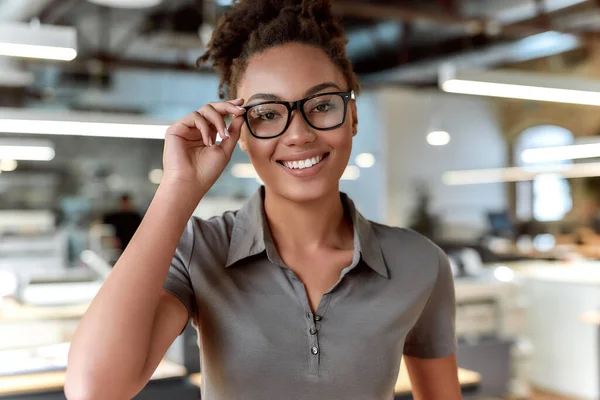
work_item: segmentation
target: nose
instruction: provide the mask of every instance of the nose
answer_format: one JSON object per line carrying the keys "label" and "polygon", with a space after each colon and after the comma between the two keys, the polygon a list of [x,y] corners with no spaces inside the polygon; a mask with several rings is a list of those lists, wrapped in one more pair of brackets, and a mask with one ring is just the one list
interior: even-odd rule
{"label": "nose", "polygon": [[282,140],[285,145],[292,146],[301,146],[316,140],[317,136],[313,129],[308,124],[304,119],[299,110],[293,110],[290,123],[286,131],[282,136]]}

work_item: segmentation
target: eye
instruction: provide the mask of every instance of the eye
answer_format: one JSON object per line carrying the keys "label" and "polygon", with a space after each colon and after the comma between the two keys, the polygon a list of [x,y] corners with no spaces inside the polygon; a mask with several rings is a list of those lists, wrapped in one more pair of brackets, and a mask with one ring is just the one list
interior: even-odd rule
{"label": "eye", "polygon": [[269,113],[264,113],[259,116],[261,119],[266,120],[272,120],[276,118],[276,117],[275,113],[271,112],[267,112]]}
{"label": "eye", "polygon": [[266,121],[273,121],[281,117],[281,113],[277,110],[272,109],[268,108],[263,108],[257,107],[252,109],[250,114],[251,118],[255,120]]}
{"label": "eye", "polygon": [[332,107],[332,104],[329,102],[323,102],[318,104],[313,108],[313,112],[315,112],[320,113],[329,111]]}

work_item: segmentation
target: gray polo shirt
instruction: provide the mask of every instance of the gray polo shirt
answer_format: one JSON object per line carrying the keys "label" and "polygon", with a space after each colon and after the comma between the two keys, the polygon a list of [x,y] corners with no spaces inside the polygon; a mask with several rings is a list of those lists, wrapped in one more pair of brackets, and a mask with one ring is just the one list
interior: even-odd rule
{"label": "gray polo shirt", "polygon": [[402,355],[425,358],[444,357],[455,353],[455,306],[453,281],[447,257],[436,245],[413,231],[370,222],[358,213],[347,195],[341,194],[344,205],[352,220],[354,228],[354,257],[351,265],[344,269],[338,282],[325,293],[315,314],[311,312],[304,285],[282,261],[277,252],[264,213],[263,202],[264,192],[261,188],[240,210],[207,220],[192,218],[187,225],[173,259],[164,288],[182,301],[198,329],[203,379],[202,400],[330,399],[357,400],[392,400]]}

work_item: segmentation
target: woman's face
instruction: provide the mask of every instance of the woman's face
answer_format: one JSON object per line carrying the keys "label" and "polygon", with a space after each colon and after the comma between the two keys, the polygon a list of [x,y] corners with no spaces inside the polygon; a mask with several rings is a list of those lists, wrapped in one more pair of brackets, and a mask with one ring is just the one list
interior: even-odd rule
{"label": "woman's face", "polygon": [[[246,124],[242,128],[240,146],[248,153],[252,163],[267,189],[290,200],[300,202],[316,200],[339,190],[339,180],[347,165],[350,155],[357,122],[355,101],[351,100],[348,105],[344,124],[335,129],[323,131],[312,128],[303,118],[299,110],[294,110],[287,130],[280,136],[268,139],[259,139],[252,136]],[[296,43],[291,43],[267,50],[250,58],[243,76],[239,83],[237,90],[238,95],[244,99],[244,106],[273,100],[296,101],[311,95],[320,93],[349,91],[345,78],[340,70],[320,48]],[[300,161],[309,160],[318,162],[314,165],[300,169]],[[323,110],[316,103],[313,108],[315,113]],[[262,118],[273,118],[271,114]],[[298,162],[294,169],[294,161]]]}

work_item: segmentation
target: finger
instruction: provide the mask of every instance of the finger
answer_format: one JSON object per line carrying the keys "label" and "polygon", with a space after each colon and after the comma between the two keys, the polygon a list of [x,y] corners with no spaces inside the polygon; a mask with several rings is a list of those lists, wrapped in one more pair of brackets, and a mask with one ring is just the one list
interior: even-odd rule
{"label": "finger", "polygon": [[223,116],[229,115],[230,114],[235,116],[242,115],[247,111],[240,105],[243,104],[243,99],[237,99],[232,101],[226,102],[221,102],[209,103],[208,106],[210,106],[216,110]]}
{"label": "finger", "polygon": [[202,140],[201,132],[196,126],[194,119],[193,113],[190,113],[173,124],[167,129],[166,136],[177,136],[182,138],[186,140]]}
{"label": "finger", "polygon": [[235,148],[240,136],[241,130],[242,125],[243,126],[244,122],[244,118],[240,116],[236,116],[233,120],[229,126],[230,137],[228,140],[221,142],[220,146],[221,146],[228,158],[230,158]]}
{"label": "finger", "polygon": [[205,119],[199,112],[196,111],[191,113],[183,119],[182,118],[181,123],[187,127],[190,131],[194,131],[200,134],[200,138],[196,137],[195,139],[197,140],[201,138],[205,146],[212,146],[212,143],[210,139],[210,134],[213,129],[211,128],[209,124]]}
{"label": "finger", "polygon": [[243,104],[244,100],[243,98],[239,98],[227,101],[237,106],[241,106]]}
{"label": "finger", "polygon": [[200,114],[213,125],[214,125],[217,131],[223,140],[228,139],[229,135],[225,121],[222,114],[217,111],[217,110],[210,104],[198,110]]}

